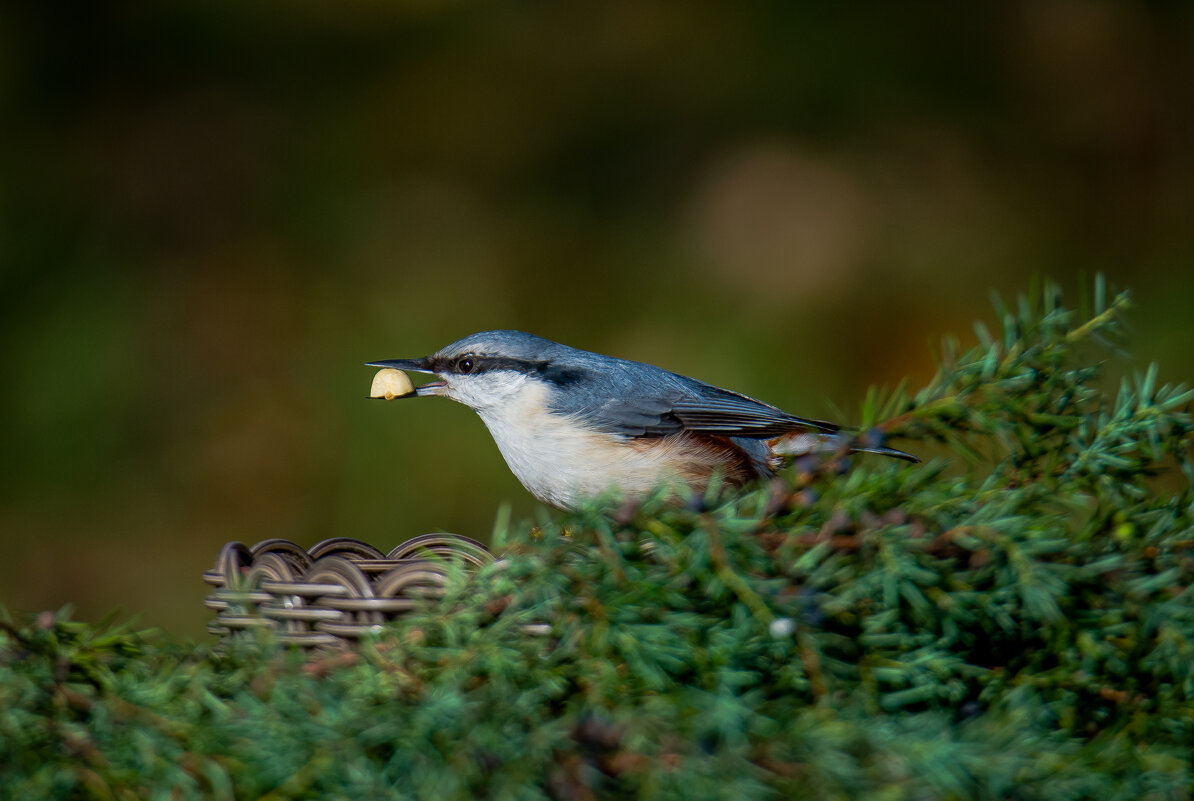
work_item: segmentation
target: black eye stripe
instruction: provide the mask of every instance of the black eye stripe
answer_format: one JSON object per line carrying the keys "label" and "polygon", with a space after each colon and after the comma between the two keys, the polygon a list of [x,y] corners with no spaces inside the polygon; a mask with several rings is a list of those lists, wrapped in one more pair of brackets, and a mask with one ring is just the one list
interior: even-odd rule
{"label": "black eye stripe", "polygon": [[[573,383],[583,379],[587,373],[582,369],[564,368],[546,361],[513,358],[505,356],[474,354],[469,353],[453,357],[435,357],[429,360],[431,369],[436,372],[466,375],[476,375],[484,372],[506,370],[537,376],[547,381],[558,384]],[[471,362],[471,369],[461,369],[464,361]]]}
{"label": "black eye stripe", "polygon": [[468,355],[468,359],[473,362],[472,372],[477,373],[501,370],[513,370],[523,372],[527,372],[531,363],[507,357],[476,355]]}
{"label": "black eye stripe", "polygon": [[475,374],[505,367],[511,369],[502,363],[512,361],[503,357],[497,357],[474,354],[463,354],[459,356],[449,357],[440,356],[430,359],[430,369],[436,372],[466,374]]}

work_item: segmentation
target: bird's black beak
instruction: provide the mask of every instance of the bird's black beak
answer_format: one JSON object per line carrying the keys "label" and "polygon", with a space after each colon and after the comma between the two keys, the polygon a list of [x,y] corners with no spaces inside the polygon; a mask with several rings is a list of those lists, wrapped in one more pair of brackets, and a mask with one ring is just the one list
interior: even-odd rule
{"label": "bird's black beak", "polygon": [[366,366],[396,369],[408,372],[434,373],[434,370],[430,368],[430,358],[418,358],[416,359],[401,359],[378,361],[366,363]]}
{"label": "bird's black beak", "polygon": [[[425,358],[385,360],[366,363],[366,366],[395,369],[407,372],[416,372],[434,374],[434,370],[431,367],[431,357],[423,357]],[[432,381],[416,387],[413,395],[401,396],[403,397],[426,396],[437,394],[437,390],[445,386],[444,381]]]}

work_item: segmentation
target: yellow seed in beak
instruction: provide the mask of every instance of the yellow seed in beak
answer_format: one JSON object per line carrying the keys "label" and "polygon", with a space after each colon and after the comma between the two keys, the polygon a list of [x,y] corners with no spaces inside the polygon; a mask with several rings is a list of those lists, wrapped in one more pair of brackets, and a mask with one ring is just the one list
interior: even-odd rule
{"label": "yellow seed in beak", "polygon": [[415,390],[412,382],[405,372],[391,368],[386,368],[378,371],[373,378],[370,393],[371,398],[391,400],[413,394]]}

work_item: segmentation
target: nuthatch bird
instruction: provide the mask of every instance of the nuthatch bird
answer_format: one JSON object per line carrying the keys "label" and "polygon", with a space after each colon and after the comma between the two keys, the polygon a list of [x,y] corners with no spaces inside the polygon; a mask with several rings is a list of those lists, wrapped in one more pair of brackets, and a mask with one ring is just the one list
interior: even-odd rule
{"label": "nuthatch bird", "polygon": [[838,449],[880,454],[918,463],[917,457],[894,449],[853,443],[837,424],[794,416],[763,402],[646,364],[583,351],[520,331],[502,330],[473,334],[423,358],[369,362],[369,366],[434,374],[438,379],[417,387],[410,397],[436,395],[455,400],[477,411],[514,474],[538,501],[563,509],[575,509],[582,501],[615,488],[635,499],[670,481],[680,481],[700,490],[718,473],[729,485],[740,485],[754,478],[774,475],[789,457]]}

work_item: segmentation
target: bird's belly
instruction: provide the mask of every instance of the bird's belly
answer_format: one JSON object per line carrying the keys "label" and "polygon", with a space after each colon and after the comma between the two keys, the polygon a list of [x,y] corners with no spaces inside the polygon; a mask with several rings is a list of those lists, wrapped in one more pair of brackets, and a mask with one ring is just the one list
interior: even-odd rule
{"label": "bird's belly", "polygon": [[724,440],[717,444],[684,434],[648,439],[634,439],[588,430],[569,419],[550,414],[539,414],[528,426],[526,417],[515,421],[496,416],[481,415],[510,469],[527,489],[540,501],[561,508],[574,508],[585,498],[597,497],[615,488],[631,498],[640,498],[662,484],[681,483],[701,487],[720,469],[736,484],[754,474],[740,464],[744,455]]}

